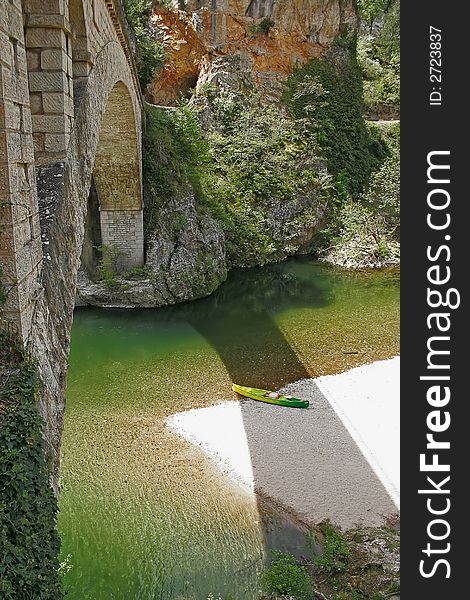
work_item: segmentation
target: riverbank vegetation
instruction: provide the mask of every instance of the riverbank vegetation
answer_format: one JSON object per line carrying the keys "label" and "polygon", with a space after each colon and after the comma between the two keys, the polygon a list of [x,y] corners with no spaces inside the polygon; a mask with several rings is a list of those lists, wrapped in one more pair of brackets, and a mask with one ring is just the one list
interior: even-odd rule
{"label": "riverbank vegetation", "polygon": [[58,556],[60,549],[60,544],[56,527],[57,503],[49,483],[49,474],[45,460],[42,435],[43,421],[38,412],[36,400],[40,387],[34,363],[23,348],[9,334],[1,333],[0,338],[0,542],[0,597],[6,600],[31,599],[45,598],[55,600],[62,598]]}
{"label": "riverbank vegetation", "polygon": [[322,522],[311,536],[312,540],[321,545],[323,551],[318,555],[313,554],[309,560],[302,563],[290,554],[275,552],[270,566],[261,576],[261,584],[265,594],[262,599],[294,598],[298,600],[385,600],[389,598],[399,596],[400,590],[399,567],[399,534],[393,527],[371,528],[355,528],[344,533],[328,522]]}
{"label": "riverbank vegetation", "polygon": [[[190,101],[184,100],[174,109],[147,108],[147,124],[144,145],[144,172],[146,224],[149,231],[154,228],[158,210],[167,199],[182,194],[189,186],[194,190],[198,209],[209,212],[221,226],[225,236],[229,267],[259,265],[279,260],[299,250],[292,241],[309,219],[320,234],[301,252],[316,252],[327,260],[345,267],[377,266],[397,262],[399,254],[399,126],[366,124],[362,115],[362,85],[359,68],[351,49],[338,46],[326,58],[308,63],[293,73],[286,85],[283,105],[264,105],[258,93],[222,94],[209,86],[198,91]],[[299,213],[278,231],[272,225],[273,218],[281,222],[287,205],[300,205]]]}
{"label": "riverbank vegetation", "polygon": [[398,0],[362,0],[358,3],[363,21],[358,41],[357,55],[364,82],[364,104],[366,114],[375,115],[380,118],[397,118],[399,114],[400,94],[400,4]]}

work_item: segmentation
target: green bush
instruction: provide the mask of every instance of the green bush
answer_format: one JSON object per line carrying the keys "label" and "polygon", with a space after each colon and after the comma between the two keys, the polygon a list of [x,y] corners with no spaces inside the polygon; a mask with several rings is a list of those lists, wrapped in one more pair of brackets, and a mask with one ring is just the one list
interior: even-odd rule
{"label": "green bush", "polygon": [[314,593],[312,580],[306,568],[297,561],[294,556],[283,552],[273,551],[273,559],[270,568],[261,574],[260,581],[264,592],[273,595],[283,595],[292,596],[297,600],[303,600],[309,598]]}
{"label": "green bush", "polygon": [[144,217],[147,229],[153,230],[157,225],[156,219],[159,211],[164,202],[176,195],[185,193],[191,185],[200,193],[201,184],[200,180],[206,170],[210,168],[211,160],[208,144],[201,131],[197,120],[187,105],[182,105],[179,109],[167,110],[146,105],[146,126],[143,138],[143,176],[145,201],[144,208]]}
{"label": "green bush", "polygon": [[123,256],[123,252],[118,245],[114,244],[110,246],[105,245],[101,245],[97,248],[101,253],[101,258],[98,265],[98,273],[100,280],[108,289],[113,290],[122,289],[123,284],[118,278],[118,274],[120,273]]}
{"label": "green bush", "polygon": [[383,14],[387,10],[388,6],[394,0],[357,0],[357,6],[359,10],[360,17],[366,22],[368,23],[370,31],[372,30],[374,24]]}
{"label": "green bush", "polygon": [[135,32],[139,54],[137,58],[137,66],[140,84],[143,91],[152,80],[158,71],[163,67],[165,58],[164,48],[161,40],[157,37],[156,32],[151,29],[149,19],[152,13],[152,2],[149,0],[124,0],[124,6],[127,17]]}
{"label": "green bush", "polygon": [[[400,101],[400,2],[394,2],[385,13],[382,13],[383,25],[378,34],[374,36],[364,36],[359,39],[358,46],[358,59],[364,79],[364,95],[365,107],[367,111],[374,111],[382,105],[399,105]],[[387,6],[392,3],[388,1]]]}
{"label": "green bush", "polygon": [[[3,358],[8,354],[10,364],[8,366],[9,374],[0,393],[0,598],[7,600],[54,600],[62,598],[58,573],[60,544],[56,528],[57,503],[49,484],[42,437],[43,423],[36,406],[36,398],[39,388],[35,367],[19,348],[3,334],[0,340],[0,352]],[[4,370],[6,360],[2,360]]]}
{"label": "green bush", "polygon": [[335,178],[337,191],[342,199],[351,195],[356,196],[362,192],[372,172],[385,156],[385,148],[380,141],[370,136],[363,117],[362,76],[356,60],[354,48],[342,48],[338,46],[324,58],[312,60],[296,70],[288,79],[284,99],[293,117],[305,124],[306,134],[318,143],[327,161],[329,171]]}
{"label": "green bush", "polygon": [[262,33],[267,36],[270,30],[275,24],[275,23],[271,18],[267,17],[265,17],[256,25],[252,27],[252,28],[253,33]]}
{"label": "green bush", "polygon": [[396,0],[387,3],[392,5],[384,15],[384,24],[375,40],[374,45],[375,49],[374,53],[382,63],[388,63],[392,61],[393,57],[400,57],[400,2]]}
{"label": "green bush", "polygon": [[175,111],[147,108],[147,124],[144,142],[144,166],[145,216],[147,228],[156,228],[159,210],[170,197],[194,190],[198,210],[209,212],[221,225],[225,233],[228,258],[230,265],[243,266],[265,263],[275,259],[280,244],[266,232],[265,221],[266,203],[273,197],[288,202],[295,193],[304,193],[314,189],[319,197],[328,188],[312,166],[315,158],[315,147],[306,140],[301,127],[276,107],[262,105],[258,96],[254,95],[238,98],[221,96],[213,93],[210,100],[215,124],[203,134],[195,107],[183,100]]}
{"label": "green bush", "polygon": [[324,537],[322,544],[323,548],[323,553],[315,558],[316,565],[326,572],[331,573],[342,571],[347,567],[350,554],[347,540],[340,530],[328,522],[324,522],[319,526]]}

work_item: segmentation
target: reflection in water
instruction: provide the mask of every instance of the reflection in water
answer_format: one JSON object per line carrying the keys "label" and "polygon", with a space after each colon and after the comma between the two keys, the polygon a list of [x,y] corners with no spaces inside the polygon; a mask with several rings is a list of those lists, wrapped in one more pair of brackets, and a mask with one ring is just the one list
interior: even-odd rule
{"label": "reflection in water", "polygon": [[[222,287],[209,298],[164,309],[127,311],[78,310],[75,317],[68,383],[68,398],[63,439],[59,528],[63,538],[63,555],[72,554],[73,569],[66,577],[70,600],[176,599],[180,597],[206,600],[209,592],[248,600],[257,597],[257,572],[263,564],[266,544],[295,543],[295,530],[284,524],[283,542],[279,540],[279,523],[272,530],[263,526],[256,504],[218,474],[202,453],[168,431],[163,421],[173,413],[231,398],[230,381],[272,387],[313,374],[327,373],[395,354],[398,348],[398,279],[394,272],[356,275],[339,273],[307,259],[295,259],[274,267],[233,273]],[[343,352],[351,348],[359,351],[354,356]]]}

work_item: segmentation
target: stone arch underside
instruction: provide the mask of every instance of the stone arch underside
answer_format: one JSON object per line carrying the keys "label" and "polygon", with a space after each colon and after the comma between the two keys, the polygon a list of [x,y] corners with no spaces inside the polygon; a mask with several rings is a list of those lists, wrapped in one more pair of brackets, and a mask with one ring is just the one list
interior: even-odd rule
{"label": "stone arch underside", "polygon": [[119,252],[118,264],[121,272],[143,264],[144,260],[143,211],[139,145],[131,97],[128,89],[121,80],[115,84],[110,93],[102,121],[95,161],[93,177],[99,201],[101,232],[101,241],[104,246],[117,248]]}

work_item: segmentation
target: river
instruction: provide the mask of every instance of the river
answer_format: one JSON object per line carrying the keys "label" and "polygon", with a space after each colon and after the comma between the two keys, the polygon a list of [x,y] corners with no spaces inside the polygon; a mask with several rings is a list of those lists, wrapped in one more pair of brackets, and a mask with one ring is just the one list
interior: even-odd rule
{"label": "river", "polygon": [[62,558],[70,555],[71,570],[64,576],[69,600],[206,600],[210,593],[216,597],[249,600],[258,598],[258,571],[264,567],[268,546],[287,545],[289,536],[278,536],[266,524],[266,516],[259,504],[217,471],[198,449],[191,446],[165,428],[164,420],[170,414],[232,398],[230,381],[261,387],[274,387],[305,377],[334,373],[399,354],[399,270],[394,268],[373,272],[347,272],[334,269],[303,256],[275,266],[232,272],[226,283],[208,298],[154,310],[127,310],[77,309],[74,318],[62,452],[59,527],[63,543]]}

